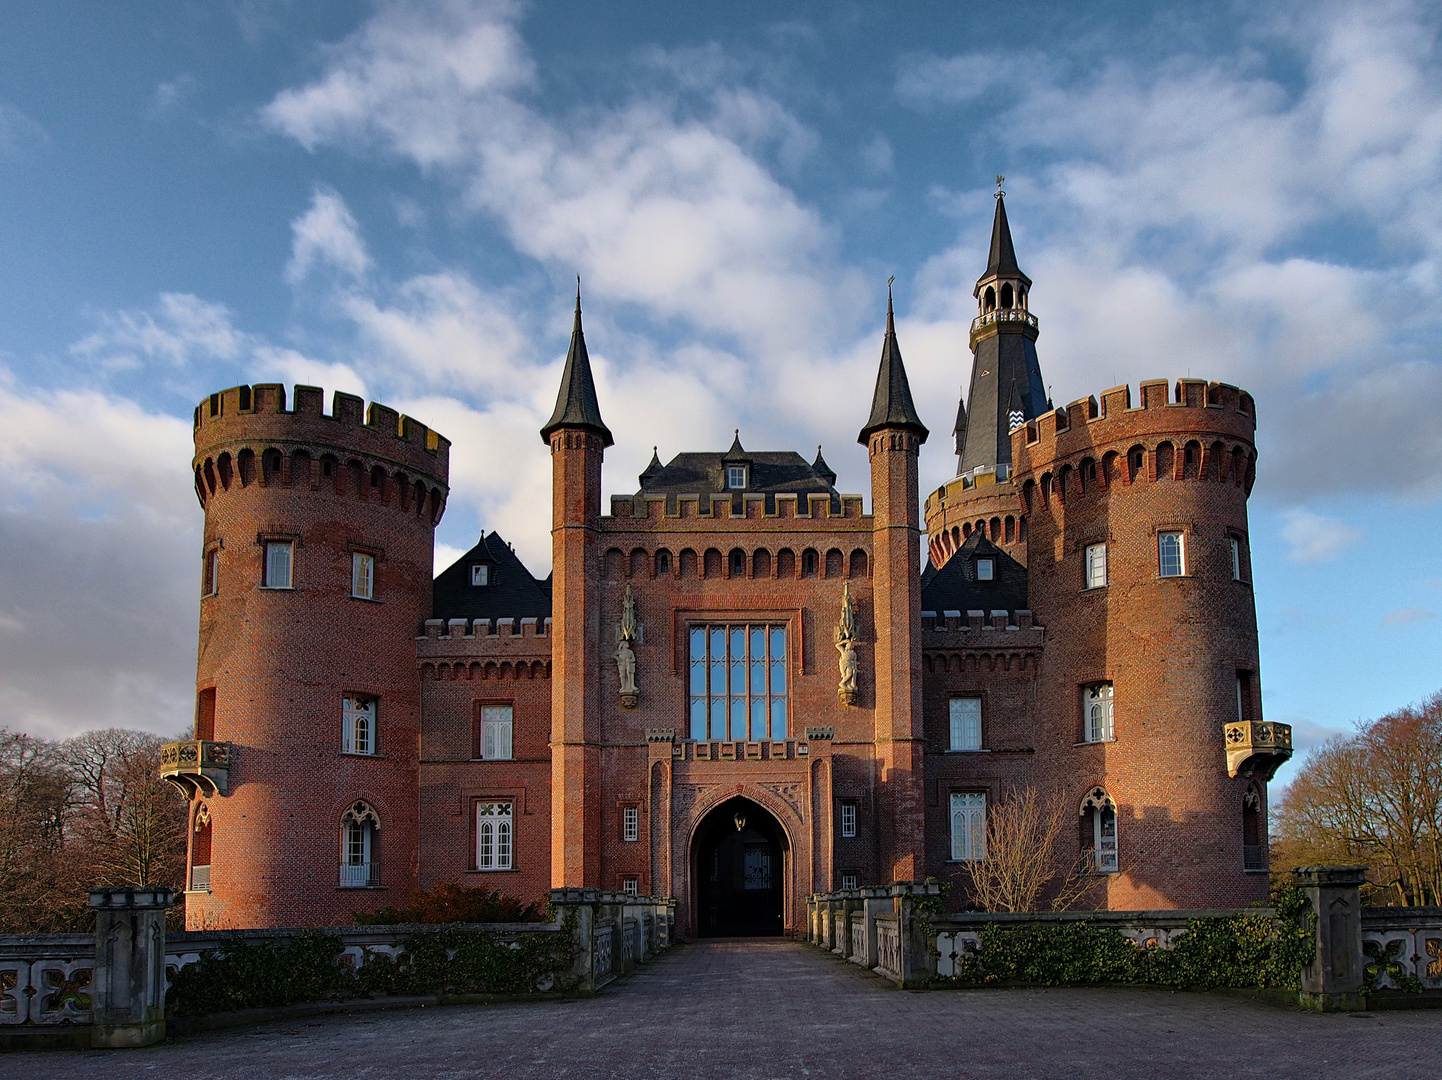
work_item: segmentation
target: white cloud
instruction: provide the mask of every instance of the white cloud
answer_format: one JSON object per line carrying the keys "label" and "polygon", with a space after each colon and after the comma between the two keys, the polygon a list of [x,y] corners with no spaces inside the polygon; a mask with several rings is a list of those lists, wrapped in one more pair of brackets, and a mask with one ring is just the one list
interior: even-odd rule
{"label": "white cloud", "polygon": [[151,115],[158,118],[171,114],[183,106],[195,94],[200,84],[193,75],[183,73],[171,80],[163,81],[158,84],[152,96],[150,108]]}
{"label": "white cloud", "polygon": [[[959,104],[973,100],[1016,72],[1020,66],[1015,58],[998,54],[973,53],[944,59],[924,54],[911,54],[900,59],[895,89],[901,99],[917,105],[936,104]],[[1034,70],[1031,65],[1025,65],[1029,72]]]}
{"label": "white cloud", "polygon": [[1439,617],[1436,612],[1424,607],[1412,606],[1399,608],[1389,612],[1383,617],[1382,622],[1383,626],[1404,626],[1422,622],[1435,620]]}
{"label": "white cloud", "polygon": [[1295,563],[1312,564],[1330,561],[1360,542],[1363,534],[1361,529],[1334,518],[1319,514],[1301,507],[1295,507],[1283,511],[1282,535],[1289,548],[1288,557]]}
{"label": "white cloud", "polygon": [[310,207],[292,222],[292,255],[285,272],[285,278],[291,285],[297,285],[318,268],[328,268],[353,278],[360,278],[370,269],[371,259],[360,237],[356,221],[341,197],[332,189],[316,188]]}
{"label": "white cloud", "polygon": [[133,368],[157,361],[172,367],[184,367],[197,361],[212,360],[234,360],[250,346],[250,338],[233,327],[231,313],[225,306],[206,301],[187,293],[162,293],[153,311],[125,311],[104,315],[99,320],[101,328],[72,346],[71,353],[97,362],[108,368]]}

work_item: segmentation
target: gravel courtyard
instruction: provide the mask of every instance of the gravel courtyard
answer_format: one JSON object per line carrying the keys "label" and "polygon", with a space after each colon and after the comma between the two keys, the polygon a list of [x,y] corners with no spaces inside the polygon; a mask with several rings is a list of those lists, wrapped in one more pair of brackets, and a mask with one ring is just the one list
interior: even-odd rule
{"label": "gravel courtyard", "polygon": [[446,1078],[454,1077],[575,1078],[991,1077],[1064,1078],[1319,1078],[1433,1080],[1442,1075],[1442,1011],[1381,1012],[1364,1016],[1318,1015],[1217,995],[1110,989],[894,992],[857,970],[799,943],[753,940],[714,941],[680,947],[589,1000],[466,1006],[340,1014],[202,1034],[144,1050],[28,1053],[0,1056],[2,1077],[198,1077],[206,1080],[309,1077]]}

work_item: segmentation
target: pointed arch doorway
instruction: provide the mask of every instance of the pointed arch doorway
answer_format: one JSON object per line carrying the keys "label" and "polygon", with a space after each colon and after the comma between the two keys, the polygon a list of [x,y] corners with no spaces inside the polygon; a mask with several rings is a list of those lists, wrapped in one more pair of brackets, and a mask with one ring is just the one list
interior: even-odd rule
{"label": "pointed arch doorway", "polygon": [[784,830],[772,814],[750,799],[735,797],[714,808],[697,827],[693,844],[697,929],[699,936],[768,936],[783,934],[786,870],[789,847]]}

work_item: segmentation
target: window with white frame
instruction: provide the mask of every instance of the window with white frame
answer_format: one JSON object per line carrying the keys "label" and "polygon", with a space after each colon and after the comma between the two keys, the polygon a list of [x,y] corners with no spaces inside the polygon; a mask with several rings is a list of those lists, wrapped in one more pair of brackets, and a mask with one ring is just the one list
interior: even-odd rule
{"label": "window with white frame", "polygon": [[1105,543],[1088,544],[1084,549],[1084,587],[1090,589],[1098,588],[1107,585],[1107,548]]}
{"label": "window with white frame", "polygon": [[726,470],[727,489],[745,489],[747,485],[747,468],[743,465],[727,465]]}
{"label": "window with white frame", "polygon": [[266,541],[265,546],[265,556],[262,587],[269,589],[292,589],[293,571],[293,541]]}
{"label": "window with white frame", "polygon": [[690,732],[693,740],[781,740],[787,738],[787,628],[783,625],[711,625],[689,627]]}
{"label": "window with white frame", "polygon": [[630,842],[639,841],[639,808],[635,806],[627,806],[622,809],[622,840]]}
{"label": "window with white frame", "polygon": [[481,870],[510,870],[513,865],[512,851],[513,845],[512,823],[513,819],[513,803],[509,801],[488,801],[476,803],[476,869]]}
{"label": "window with white frame", "polygon": [[639,895],[639,878],[635,877],[625,877],[622,881],[622,890],[624,894],[634,896]]}
{"label": "window with white frame", "polygon": [[951,821],[951,861],[976,861],[985,857],[986,845],[986,819],[985,814],[986,798],[984,793],[952,793],[950,799]]}
{"label": "window with white frame", "polygon": [[859,879],[857,874],[850,874],[844,873],[840,875],[840,888],[844,890],[853,890],[859,887],[858,883]]}
{"label": "window with white frame", "polygon": [[1119,868],[1116,806],[1104,789],[1097,787],[1090,792],[1081,805],[1083,848],[1089,848],[1094,867],[1098,873],[1117,873]]}
{"label": "window with white frame", "polygon": [[480,724],[479,757],[483,760],[512,760],[513,708],[508,705],[490,705],[482,707]]}
{"label": "window with white frame", "polygon": [[1100,682],[1083,686],[1082,691],[1083,723],[1083,742],[1101,742],[1113,740],[1114,736],[1113,685],[1109,682]]}
{"label": "window with white frame", "polygon": [[845,801],[840,804],[840,836],[847,838],[855,837],[857,833],[857,812],[858,808],[855,802]]}
{"label": "window with white frame", "polygon": [[981,697],[951,697],[949,704],[949,748],[953,751],[968,751],[981,749],[982,743],[981,710]]}
{"label": "window with white frame", "polygon": [[220,559],[220,550],[217,546],[206,553],[203,569],[203,596],[213,596],[218,594]]}
{"label": "window with white frame", "polygon": [[1174,532],[1162,532],[1158,534],[1159,576],[1168,577],[1184,576],[1186,572],[1184,538],[1180,531]]}
{"label": "window with white frame", "polygon": [[976,558],[976,576],[978,581],[990,581],[995,579],[995,559],[988,557]]}
{"label": "window with white frame", "polygon": [[358,801],[347,810],[342,820],[341,839],[340,886],[349,889],[380,885],[379,864],[376,840],[379,828],[379,819],[374,809],[365,801]]}
{"label": "window with white frame", "polygon": [[487,586],[490,582],[490,568],[489,564],[481,563],[470,565],[470,582],[472,586]]}
{"label": "window with white frame", "polygon": [[374,598],[374,572],[375,560],[373,555],[354,551],[352,555],[352,597],[370,600]]}
{"label": "window with white frame", "polygon": [[343,725],[342,752],[350,754],[371,755],[376,754],[376,739],[377,699],[371,696],[359,695],[345,695],[343,699]]}
{"label": "window with white frame", "polygon": [[1238,581],[1242,581],[1241,548],[1241,544],[1239,538],[1230,536],[1229,541],[1232,575],[1233,580]]}

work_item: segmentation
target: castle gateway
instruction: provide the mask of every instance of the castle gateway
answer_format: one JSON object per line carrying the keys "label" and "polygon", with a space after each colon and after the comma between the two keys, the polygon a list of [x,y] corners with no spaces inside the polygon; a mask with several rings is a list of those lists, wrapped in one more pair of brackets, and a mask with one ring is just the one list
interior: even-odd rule
{"label": "castle gateway", "polygon": [[1267,896],[1266,782],[1291,751],[1288,728],[1262,722],[1246,510],[1255,468],[1253,401],[1236,387],[1193,380],[1117,388],[1057,410],[1046,398],[1035,347],[1038,327],[999,196],[988,265],[976,288],[971,386],[955,427],[958,475],[925,499],[926,570],[917,459],[929,437],[913,403],[889,307],[875,392],[858,436],[871,464],[871,503],[839,491],[824,458],[742,446],[651,460],[634,494],[602,503],[602,461],[614,437],[600,415],[578,310],[555,412],[542,430],[553,460],[553,576],[537,581],[495,532],[433,580],[433,530],[445,507],[449,442],[413,419],[338,392],[327,415],[320,389],[263,385],[215,393],[195,410],[195,480],[205,519],[195,739],[169,746],[163,771],[191,798],[187,917],[190,927],[323,925],[406,899],[413,889],[456,879],[532,900],[558,885],[676,896],[680,929],[688,934],[802,932],[808,893],[933,877],[954,883],[951,904],[967,905],[966,864],[984,854],[988,812],[1029,785],[1077,821],[1064,843],[1096,877],[1087,904],[1125,909],[1240,906]]}

